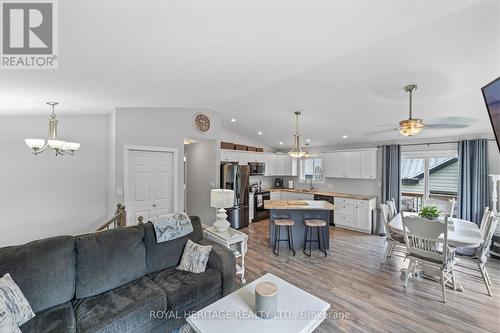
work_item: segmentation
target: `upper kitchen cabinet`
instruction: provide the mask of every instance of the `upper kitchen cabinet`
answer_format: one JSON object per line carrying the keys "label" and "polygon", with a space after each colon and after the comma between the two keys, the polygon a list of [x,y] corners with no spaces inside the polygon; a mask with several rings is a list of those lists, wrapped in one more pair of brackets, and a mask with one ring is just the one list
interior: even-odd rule
{"label": "upper kitchen cabinet", "polygon": [[375,149],[371,150],[361,151],[360,159],[361,161],[361,178],[366,179],[376,179],[377,177],[377,151],[378,150]]}
{"label": "upper kitchen cabinet", "polygon": [[230,150],[220,150],[220,161],[223,162],[237,162],[240,164],[241,164],[240,159],[240,153],[236,151]]}
{"label": "upper kitchen cabinet", "polygon": [[291,157],[287,154],[274,154],[271,159],[270,170],[272,176],[297,176],[297,160]]}
{"label": "upper kitchen cabinet", "polygon": [[324,166],[324,173],[325,177],[338,178],[365,179],[376,179],[377,171],[376,173],[377,161],[377,151],[375,147],[374,149],[359,150],[353,151],[340,151],[322,154]]}
{"label": "upper kitchen cabinet", "polygon": [[297,164],[297,159],[295,158],[290,157],[289,155],[285,155],[285,176],[296,176],[298,175]]}

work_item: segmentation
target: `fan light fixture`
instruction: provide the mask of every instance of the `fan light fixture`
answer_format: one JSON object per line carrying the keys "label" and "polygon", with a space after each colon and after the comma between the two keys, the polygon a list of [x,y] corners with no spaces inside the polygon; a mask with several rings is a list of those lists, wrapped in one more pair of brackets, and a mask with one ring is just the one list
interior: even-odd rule
{"label": "fan light fixture", "polygon": [[288,153],[292,158],[301,158],[305,156],[307,154],[301,149],[300,144],[300,135],[298,129],[298,118],[301,113],[297,110],[294,114],[296,115],[296,128],[294,136],[294,144],[292,148]]}
{"label": "fan light fixture", "polygon": [[54,107],[60,103],[56,102],[48,102],[46,103],[52,107],[52,111],[51,118],[47,121],[49,121],[49,131],[47,140],[41,139],[25,139],[25,143],[32,151],[34,155],[38,155],[44,151],[49,147],[55,151],[56,156],[65,154],[68,155],[75,155],[76,151],[78,151],[80,147],[80,143],[62,141],[57,138],[57,127],[58,121],[55,114]]}
{"label": "fan light fixture", "polygon": [[399,126],[399,131],[401,135],[408,136],[413,136],[419,134],[425,126],[422,119],[412,119],[412,95],[413,91],[417,89],[417,85],[412,84],[404,87],[404,90],[409,93],[409,119],[406,119],[399,122],[400,128]]}

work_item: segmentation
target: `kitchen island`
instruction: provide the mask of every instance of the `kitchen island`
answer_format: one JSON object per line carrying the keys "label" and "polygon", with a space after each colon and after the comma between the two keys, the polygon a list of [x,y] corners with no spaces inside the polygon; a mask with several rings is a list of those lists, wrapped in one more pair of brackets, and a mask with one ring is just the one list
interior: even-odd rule
{"label": "kitchen island", "polygon": [[[303,247],[304,243],[305,230],[304,219],[319,219],[329,221],[335,207],[334,205],[326,201],[316,200],[264,200],[264,208],[270,210],[269,237],[269,245],[272,249],[274,246],[274,225],[273,221],[276,219],[291,219],[295,222],[292,228],[294,245],[295,249],[299,249]],[[329,226],[328,222],[323,228],[328,240],[329,238]],[[328,241],[325,248],[329,249],[329,243]],[[312,245],[317,248],[317,244]]]}

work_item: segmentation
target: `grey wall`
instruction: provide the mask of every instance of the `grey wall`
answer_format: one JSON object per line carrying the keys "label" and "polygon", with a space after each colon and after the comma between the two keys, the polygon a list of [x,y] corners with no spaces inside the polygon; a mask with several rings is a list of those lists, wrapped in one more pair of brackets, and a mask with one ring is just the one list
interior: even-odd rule
{"label": "grey wall", "polygon": [[210,207],[210,190],[213,188],[219,188],[218,183],[218,145],[217,141],[203,141],[184,146],[187,166],[187,177],[186,204],[187,202],[186,212],[191,215],[198,215],[204,224],[211,225],[215,220],[217,209]]}
{"label": "grey wall", "polygon": [[59,137],[81,143],[81,148],[76,156],[54,156],[51,150],[35,157],[24,143],[24,138],[46,138],[48,129],[47,116],[22,116],[0,117],[0,246],[22,243],[40,238],[64,234],[76,234],[95,230],[108,216],[108,195],[107,191],[108,177],[108,115],[89,115],[85,116],[59,116]]}
{"label": "grey wall", "polygon": [[[220,120],[217,114],[207,109],[187,108],[117,108],[115,116],[115,129],[116,133],[115,142],[115,185],[116,187],[114,191],[116,194],[116,188],[123,188],[124,180],[124,145],[131,145],[152,146],[168,148],[177,148],[178,152],[178,171],[179,187],[178,191],[179,205],[178,210],[183,211],[184,209],[182,181],[184,173],[183,164],[184,146],[183,139],[206,140],[218,140],[220,132]],[[210,116],[211,122],[211,129],[206,133],[198,133],[193,127],[192,123],[193,117],[197,112],[203,112]],[[119,201],[123,201],[123,196],[115,195],[115,199]]]}

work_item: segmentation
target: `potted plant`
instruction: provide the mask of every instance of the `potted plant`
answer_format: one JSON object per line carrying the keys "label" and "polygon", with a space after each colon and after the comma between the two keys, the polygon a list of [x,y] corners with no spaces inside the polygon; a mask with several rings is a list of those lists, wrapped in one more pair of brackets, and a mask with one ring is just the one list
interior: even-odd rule
{"label": "potted plant", "polygon": [[430,220],[436,220],[439,216],[440,212],[436,206],[425,206],[420,210],[419,215],[420,217],[429,219]]}

